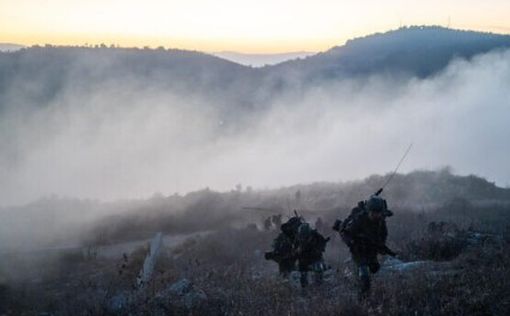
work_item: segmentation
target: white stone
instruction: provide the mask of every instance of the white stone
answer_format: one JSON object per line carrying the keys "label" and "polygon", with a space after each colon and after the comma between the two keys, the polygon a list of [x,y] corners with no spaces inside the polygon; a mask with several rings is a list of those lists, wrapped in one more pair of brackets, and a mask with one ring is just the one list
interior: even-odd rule
{"label": "white stone", "polygon": [[149,282],[152,276],[157,259],[159,255],[162,243],[162,233],[159,231],[149,244],[149,250],[144,262],[143,266],[137,278],[137,283],[138,287],[142,287]]}

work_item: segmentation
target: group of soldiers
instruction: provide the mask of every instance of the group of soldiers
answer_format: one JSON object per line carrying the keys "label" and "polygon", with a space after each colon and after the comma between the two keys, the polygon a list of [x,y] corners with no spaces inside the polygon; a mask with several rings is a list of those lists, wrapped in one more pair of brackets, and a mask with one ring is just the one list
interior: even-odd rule
{"label": "group of soldiers", "polygon": [[268,231],[272,229],[272,227],[280,227],[282,223],[282,215],[280,214],[276,215],[274,215],[267,217],[264,221],[264,230]]}
{"label": "group of soldiers", "polygon": [[[377,254],[395,256],[395,253],[386,246],[387,233],[386,218],[394,215],[388,208],[385,200],[379,196],[382,189],[365,201],[360,201],[357,206],[353,208],[349,216],[343,221],[337,219],[332,227],[334,231],[338,232],[350,251],[353,263],[355,263],[359,288],[359,295],[361,299],[365,298],[370,290],[370,276],[380,269]],[[329,238],[325,238],[317,229],[313,229],[296,212],[294,216],[280,226],[281,231],[272,244],[272,251],[266,253],[265,258],[278,263],[280,274],[287,278],[292,271],[300,271],[301,286],[306,287],[308,283],[308,272],[313,272],[317,283],[321,283],[323,272],[327,269],[323,257]]]}
{"label": "group of soldiers", "polygon": [[315,229],[311,229],[313,228],[300,217],[295,210],[295,216],[291,217],[288,221],[280,226],[281,232],[273,242],[273,251],[265,253],[266,260],[275,260],[278,264],[280,274],[284,277],[288,277],[291,272],[297,270],[301,273],[300,278],[301,286],[306,287],[308,283],[308,272],[311,271],[315,272],[316,282],[320,283],[322,280],[322,273],[326,268],[324,264],[323,255],[329,238],[326,238]]}

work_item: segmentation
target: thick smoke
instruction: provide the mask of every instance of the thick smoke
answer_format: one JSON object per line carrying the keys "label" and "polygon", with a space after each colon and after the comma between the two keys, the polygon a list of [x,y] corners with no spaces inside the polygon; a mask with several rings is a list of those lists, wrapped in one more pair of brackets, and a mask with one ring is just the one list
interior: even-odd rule
{"label": "thick smoke", "polygon": [[3,205],[27,202],[48,195],[109,199],[145,197],[159,191],[165,194],[182,193],[208,186],[220,190],[232,189],[237,183],[260,188],[318,181],[348,180],[391,171],[409,144],[414,142],[414,147],[401,171],[450,165],[460,174],[475,173],[503,185],[509,185],[508,147],[510,108],[510,51],[499,51],[476,57],[469,61],[455,60],[442,72],[427,79],[380,76],[315,84],[305,90],[286,91],[267,105],[268,111],[254,115],[252,123],[233,127],[223,121],[225,107],[207,96],[207,92],[191,91],[180,94],[172,93],[133,78],[126,78],[120,82],[111,82],[91,90],[70,85],[46,104],[40,104],[10,90],[11,100],[17,104],[5,110],[0,118],[0,200]]}

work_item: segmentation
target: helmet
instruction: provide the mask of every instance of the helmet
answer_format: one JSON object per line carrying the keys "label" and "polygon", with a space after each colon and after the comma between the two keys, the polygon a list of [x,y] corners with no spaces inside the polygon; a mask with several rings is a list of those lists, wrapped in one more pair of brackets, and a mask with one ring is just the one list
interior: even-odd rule
{"label": "helmet", "polygon": [[303,223],[299,226],[298,231],[299,236],[306,236],[310,234],[312,230],[309,224],[307,223]]}
{"label": "helmet", "polygon": [[386,205],[386,201],[380,197],[373,195],[366,202],[366,207],[368,211],[377,212],[377,213],[381,213],[385,212],[387,208]]}
{"label": "helmet", "polygon": [[282,231],[283,232],[287,235],[290,236],[294,236],[298,231],[299,226],[303,223],[302,219],[299,217],[295,216],[291,218],[285,223],[280,226]]}
{"label": "helmet", "polygon": [[365,202],[365,206],[368,211],[371,211],[381,213],[386,217],[390,217],[394,215],[392,211],[388,209],[386,200],[378,196],[374,195],[373,195]]}

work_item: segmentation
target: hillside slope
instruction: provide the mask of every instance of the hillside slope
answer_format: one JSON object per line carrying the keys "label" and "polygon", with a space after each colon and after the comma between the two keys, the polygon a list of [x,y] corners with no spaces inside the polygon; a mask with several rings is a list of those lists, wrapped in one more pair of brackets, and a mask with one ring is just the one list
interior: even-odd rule
{"label": "hillside slope", "polygon": [[302,60],[290,61],[273,67],[270,71],[283,73],[290,72],[309,80],[324,79],[341,79],[346,77],[361,76],[379,73],[414,76],[424,78],[434,74],[443,69],[455,58],[463,58],[468,59],[478,54],[483,54],[495,49],[510,48],[510,35],[503,35],[470,31],[462,31],[438,27],[430,27],[414,26],[349,40],[345,45],[332,48],[326,52],[315,55]]}

